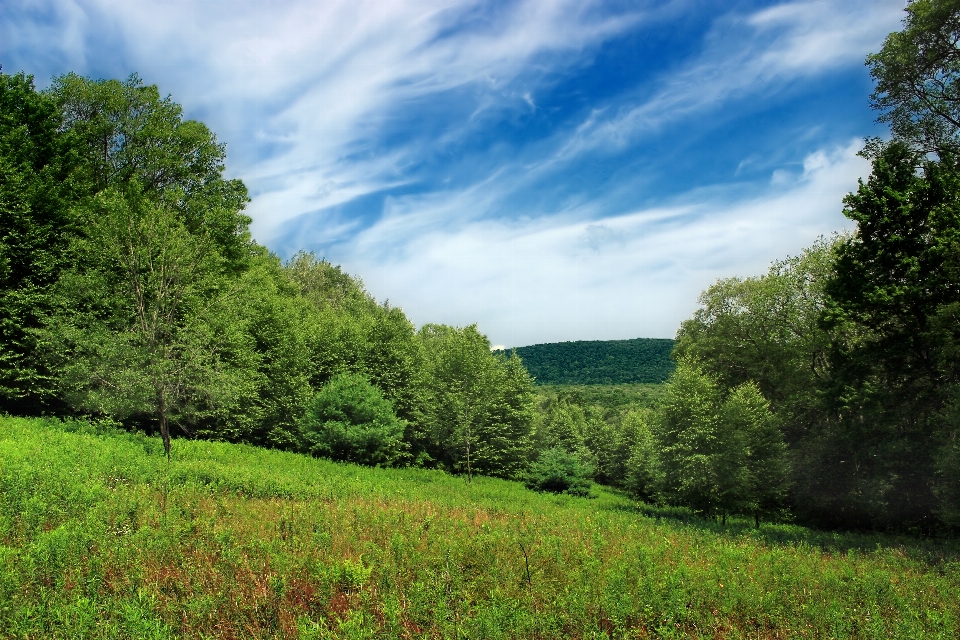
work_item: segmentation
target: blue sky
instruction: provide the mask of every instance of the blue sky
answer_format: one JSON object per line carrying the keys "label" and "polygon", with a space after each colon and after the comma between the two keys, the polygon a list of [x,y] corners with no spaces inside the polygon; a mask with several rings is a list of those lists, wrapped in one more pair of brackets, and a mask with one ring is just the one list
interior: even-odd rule
{"label": "blue sky", "polygon": [[5,0],[0,6],[0,62],[5,72],[26,71],[42,86],[68,70],[96,78],[126,77],[133,71],[184,106],[186,116],[206,122],[228,146],[228,173],[250,187],[254,237],[285,258],[305,248],[361,277],[372,294],[402,308],[415,323],[478,324],[496,345],[514,346],[566,340],[673,337],[680,323],[696,309],[698,293],[720,277],[760,275],[771,261],[795,254],[820,236],[849,227],[840,201],[870,169],[856,154],[865,136],[885,135],[868,106],[872,85],[863,61],[902,20],[904,0],[726,1],[374,1],[200,2]]}

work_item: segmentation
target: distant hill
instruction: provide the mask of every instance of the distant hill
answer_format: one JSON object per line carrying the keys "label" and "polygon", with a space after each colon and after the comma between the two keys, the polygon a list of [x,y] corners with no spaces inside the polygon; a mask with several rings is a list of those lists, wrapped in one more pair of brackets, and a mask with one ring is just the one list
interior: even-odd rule
{"label": "distant hill", "polygon": [[638,338],[625,340],[595,341],[581,341],[539,344],[515,348],[518,354],[538,384],[578,384],[583,385],[637,383],[657,383],[665,381],[674,369],[675,363],[669,358],[675,341],[671,339]]}

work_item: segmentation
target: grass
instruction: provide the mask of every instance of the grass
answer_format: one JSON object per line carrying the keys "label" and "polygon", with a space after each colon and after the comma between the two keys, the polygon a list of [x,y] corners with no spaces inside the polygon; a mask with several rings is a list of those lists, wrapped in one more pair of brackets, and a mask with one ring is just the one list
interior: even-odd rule
{"label": "grass", "polygon": [[369,469],[243,446],[194,441],[175,441],[173,463],[166,464],[159,441],[81,422],[0,418],[0,635],[12,638],[951,638],[960,636],[960,555],[954,542],[817,532],[789,525],[765,525],[757,530],[740,521],[726,527],[641,505],[601,489],[593,499],[534,494],[516,483],[478,477],[472,482],[429,470]]}

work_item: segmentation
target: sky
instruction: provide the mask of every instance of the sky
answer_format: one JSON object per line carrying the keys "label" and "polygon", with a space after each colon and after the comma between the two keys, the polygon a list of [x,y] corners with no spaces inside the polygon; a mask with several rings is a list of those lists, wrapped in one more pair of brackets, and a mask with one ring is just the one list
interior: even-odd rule
{"label": "sky", "polygon": [[248,207],[254,238],[286,260],[300,250],[311,251],[361,278],[370,294],[402,309],[415,324],[477,325],[495,345],[510,347],[558,341],[674,337],[680,323],[696,310],[699,293],[718,279],[761,275],[772,261],[796,254],[822,236],[854,227],[842,214],[842,199],[870,169],[856,154],[867,136],[887,136],[870,107],[872,82],[863,60],[902,24],[904,0],[609,0],[410,0],[251,1],[5,0],[0,5],[0,64],[5,73],[31,73],[41,89],[54,77],[71,71],[93,78],[125,78],[133,72],[183,106],[185,117],[204,121],[227,147],[227,175],[244,180],[253,199]]}

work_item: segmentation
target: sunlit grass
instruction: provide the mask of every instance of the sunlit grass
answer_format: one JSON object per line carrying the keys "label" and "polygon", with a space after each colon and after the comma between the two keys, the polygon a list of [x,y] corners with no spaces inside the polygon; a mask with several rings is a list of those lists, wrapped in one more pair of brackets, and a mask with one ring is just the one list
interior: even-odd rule
{"label": "sunlit grass", "polygon": [[673,637],[680,638],[956,638],[960,632],[960,572],[954,543],[816,532],[790,525],[764,525],[758,530],[739,520],[727,527],[644,506],[601,489],[593,499],[535,494],[516,483],[478,477],[471,485],[465,479],[431,471],[367,469],[250,447],[204,442],[175,441],[173,463],[167,464],[157,440],[77,423],[0,418],[0,635],[21,638],[325,638],[422,637],[525,638]]}

